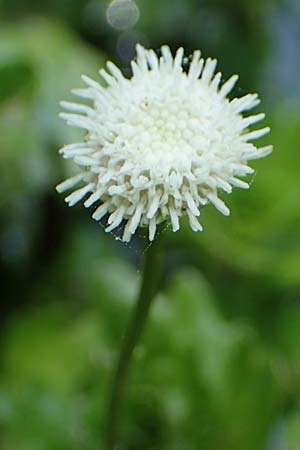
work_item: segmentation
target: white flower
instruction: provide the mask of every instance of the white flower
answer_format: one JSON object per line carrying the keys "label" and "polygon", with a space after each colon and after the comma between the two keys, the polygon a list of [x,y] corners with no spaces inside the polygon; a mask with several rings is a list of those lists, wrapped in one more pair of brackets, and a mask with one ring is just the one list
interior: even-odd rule
{"label": "white flower", "polygon": [[79,187],[66,198],[66,202],[71,206],[89,195],[83,204],[87,207],[97,204],[92,217],[98,221],[107,215],[107,232],[116,228],[125,220],[123,240],[128,242],[139,226],[149,227],[149,239],[153,241],[157,224],[169,219],[174,232],[180,228],[179,219],[187,214],[191,230],[198,231],[203,229],[198,220],[202,207],[210,201],[223,215],[229,215],[229,209],[219,197],[220,190],[230,193],[233,187],[248,188],[248,183],[238,178],[254,173],[247,161],[264,157],[272,151],[272,146],[260,148],[249,142],[262,136],[269,132],[269,127],[249,132],[248,127],[264,118],[264,114],[243,117],[241,113],[255,107],[260,101],[255,93],[231,100],[225,98],[239,78],[235,74],[220,87],[221,73],[214,74],[217,61],[210,59],[204,60],[200,58],[200,51],[194,51],[188,73],[183,72],[184,50],[179,48],[174,59],[168,46],[161,47],[162,56],[158,58],[154,51],[137,44],[137,60],[131,62],[133,77],[127,80],[112,62],[106,63],[110,74],[102,69],[100,74],[107,84],[106,88],[85,76],[81,77],[88,87],[73,91],[78,96],[92,101],[92,107],[76,103],[62,102],[62,106],[70,112],[61,114],[68,124],[88,130],[85,142],[65,146],[60,151],[65,158],[73,158],[80,169],[79,174],[61,183],[56,189],[60,192]]}

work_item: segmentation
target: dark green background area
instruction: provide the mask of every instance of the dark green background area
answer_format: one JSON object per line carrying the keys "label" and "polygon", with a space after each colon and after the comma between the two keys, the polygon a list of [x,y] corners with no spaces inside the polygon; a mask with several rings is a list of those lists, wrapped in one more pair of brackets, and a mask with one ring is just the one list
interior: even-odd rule
{"label": "dark green background area", "polygon": [[72,164],[66,165],[57,152],[62,145],[76,141],[82,134],[58,120],[59,100],[71,98],[70,89],[82,86],[80,75],[84,73],[94,78],[107,59],[115,61],[126,71],[136,40],[156,49],[165,42],[174,50],[183,44],[187,54],[199,47],[206,56],[216,56],[225,79],[233,73],[240,73],[239,85],[233,94],[241,96],[248,92],[258,92],[263,100],[257,111],[266,111],[272,133],[261,141],[261,145],[275,144],[271,157],[252,163],[256,171],[250,191],[235,191],[225,199],[231,210],[231,217],[225,218],[209,205],[202,212],[203,233],[192,233],[183,220],[180,232],[169,234],[166,271],[161,291],[156,299],[146,331],[135,354],[122,417],[122,450],[300,450],[300,444],[300,128],[300,6],[297,0],[278,1],[274,0],[136,0],[140,13],[139,21],[132,29],[120,31],[112,28],[106,20],[107,0],[1,1],[0,6],[0,256],[1,278],[0,350],[0,450],[101,450],[108,389],[113,368],[139,283],[145,241],[141,233],[127,246],[106,233],[82,206],[69,209],[53,187],[72,172]]}

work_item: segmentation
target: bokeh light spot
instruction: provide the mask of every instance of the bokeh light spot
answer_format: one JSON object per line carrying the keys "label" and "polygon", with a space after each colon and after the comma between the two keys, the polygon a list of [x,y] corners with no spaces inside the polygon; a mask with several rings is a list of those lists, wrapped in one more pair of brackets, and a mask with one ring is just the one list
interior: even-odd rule
{"label": "bokeh light spot", "polygon": [[107,9],[106,15],[108,23],[113,27],[119,30],[124,30],[128,29],[132,27],[136,24],[139,19],[140,15],[139,8],[133,0],[113,0],[109,5]]}

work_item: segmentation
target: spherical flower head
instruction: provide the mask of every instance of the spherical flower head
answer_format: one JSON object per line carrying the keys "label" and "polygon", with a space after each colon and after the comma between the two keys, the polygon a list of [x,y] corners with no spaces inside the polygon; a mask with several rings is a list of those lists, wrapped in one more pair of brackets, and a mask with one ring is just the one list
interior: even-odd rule
{"label": "spherical flower head", "polygon": [[112,231],[124,223],[123,240],[128,242],[139,226],[149,228],[149,240],[154,240],[157,224],[169,220],[174,232],[179,229],[181,216],[186,216],[193,231],[203,230],[198,219],[203,206],[210,202],[224,215],[231,213],[219,196],[220,191],[231,193],[232,187],[249,188],[248,183],[240,178],[254,172],[247,161],[264,157],[272,151],[272,146],[260,148],[249,142],[269,133],[269,127],[249,132],[249,126],[263,119],[265,114],[260,114],[243,117],[242,113],[255,107],[260,101],[255,93],[231,100],[227,98],[238,78],[235,74],[220,87],[221,73],[215,74],[216,60],[201,58],[200,51],[195,51],[191,57],[188,72],[183,71],[185,61],[183,48],[179,48],[174,58],[168,46],[161,47],[161,57],[137,44],[137,58],[131,62],[132,78],[128,80],[112,62],[107,63],[108,72],[102,69],[100,74],[106,83],[106,88],[85,76],[81,77],[87,87],[73,91],[77,96],[92,101],[92,106],[62,101],[62,107],[70,112],[60,114],[69,124],[87,130],[85,141],[63,147],[60,151],[65,158],[72,158],[81,171],[56,187],[59,192],[77,189],[65,198],[70,207],[85,198],[84,206],[94,207],[93,218],[99,221],[106,216],[107,220],[106,232]]}

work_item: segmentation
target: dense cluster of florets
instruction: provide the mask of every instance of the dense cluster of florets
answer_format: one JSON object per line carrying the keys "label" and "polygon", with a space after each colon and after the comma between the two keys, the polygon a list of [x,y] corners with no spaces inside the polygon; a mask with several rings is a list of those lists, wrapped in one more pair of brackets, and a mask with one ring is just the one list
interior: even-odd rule
{"label": "dense cluster of florets", "polygon": [[126,79],[118,68],[111,62],[106,63],[110,74],[104,70],[99,71],[108,86],[104,87],[87,77],[81,77],[88,87],[74,91],[76,95],[92,101],[93,107],[75,103],[62,102],[62,106],[70,112],[60,114],[67,123],[88,130],[85,142],[65,146],[60,151],[65,158],[73,158],[80,170],[78,174],[60,184],[57,189],[60,193],[78,186],[65,200],[71,206],[86,197],[84,204],[88,208],[94,205],[93,218],[99,220],[107,216],[107,232],[117,228],[124,222],[123,241],[130,241],[138,226],[149,227],[149,239],[153,241],[157,224],[170,219],[173,231],[179,230],[181,217],[187,215],[192,229],[199,232],[202,228],[198,218],[203,206],[210,201],[222,214],[229,215],[229,209],[219,197],[220,190],[230,193],[233,187],[248,188],[247,182],[239,178],[254,173],[247,161],[265,156],[272,151],[272,147],[257,148],[251,141],[269,132],[269,128],[252,131],[248,130],[249,126],[263,119],[264,114],[243,117],[242,112],[254,108],[260,101],[255,93],[231,100],[227,98],[238,78],[235,74],[220,87],[221,73],[215,74],[216,60],[201,58],[200,51],[194,51],[187,74],[183,71],[184,51],[180,47],[174,58],[166,45],[161,48],[162,55],[159,59],[153,50],[149,50],[137,45],[137,59],[131,63],[133,75],[131,79]]}

